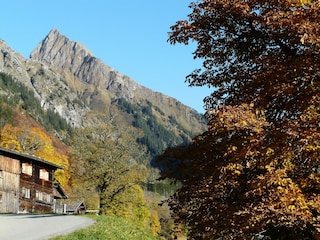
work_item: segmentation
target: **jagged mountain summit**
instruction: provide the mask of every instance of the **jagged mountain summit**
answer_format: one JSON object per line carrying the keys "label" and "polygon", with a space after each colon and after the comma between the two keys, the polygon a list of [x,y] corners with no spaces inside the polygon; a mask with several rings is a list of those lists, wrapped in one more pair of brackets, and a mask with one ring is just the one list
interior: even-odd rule
{"label": "jagged mountain summit", "polygon": [[[154,93],[150,90],[143,87],[128,77],[122,74],[103,63],[101,60],[93,56],[89,50],[81,44],[70,40],[66,37],[60,34],[58,30],[53,29],[30,55],[31,59],[38,61],[47,65],[50,65],[63,70],[69,71],[72,75],[83,83],[90,84],[97,88],[109,90],[113,94],[118,97],[123,97],[128,99],[133,98],[143,94],[143,98],[148,97]],[[140,94],[133,94],[136,90]]]}
{"label": "jagged mountain summit", "polygon": [[68,69],[69,71],[74,72],[80,67],[80,64],[83,64],[82,60],[86,59],[90,61],[91,59],[93,60],[94,58],[92,54],[86,47],[79,43],[71,41],[66,37],[61,34],[57,29],[52,29],[49,33],[41,42],[36,48],[30,55],[30,58],[34,59],[47,64],[51,64],[64,69]]}
{"label": "jagged mountain summit", "polygon": [[41,102],[41,106],[45,109],[49,109],[57,113],[74,127],[79,127],[103,124],[103,120],[98,120],[92,112],[99,113],[105,116],[117,116],[131,124],[138,119],[146,122],[147,126],[151,121],[150,131],[157,131],[153,128],[154,122],[181,139],[189,139],[195,135],[201,133],[207,128],[202,115],[172,97],[154,91],[139,84],[129,77],[112,68],[96,57],[83,45],[68,38],[60,33],[57,29],[53,29],[39,44],[31,54],[29,59],[25,59],[22,55],[11,49],[4,41],[0,41],[0,72],[8,74],[34,91],[35,95]]}
{"label": "jagged mountain summit", "polygon": [[175,99],[160,93],[151,90],[137,83],[129,77],[113,69],[105,64],[99,59],[93,56],[89,50],[81,44],[70,40],[57,31],[59,30],[54,29],[49,32],[49,33],[31,54],[31,59],[42,63],[71,73],[74,78],[80,80],[80,82],[94,87],[95,94],[108,93],[108,98],[114,99],[119,98],[123,98],[130,101],[137,102],[146,99],[156,106],[160,107],[164,104],[168,106],[165,110],[169,114],[178,116],[181,115],[189,120],[191,115],[199,116],[194,110],[189,107],[185,106],[180,102]]}

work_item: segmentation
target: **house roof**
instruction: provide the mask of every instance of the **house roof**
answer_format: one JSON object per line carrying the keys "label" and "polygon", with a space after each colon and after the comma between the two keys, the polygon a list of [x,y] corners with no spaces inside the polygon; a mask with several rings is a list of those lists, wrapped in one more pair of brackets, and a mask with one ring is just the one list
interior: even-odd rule
{"label": "house roof", "polygon": [[52,169],[63,169],[63,167],[50,162],[30,154],[25,153],[21,153],[16,151],[3,148],[0,147],[0,155],[3,155],[12,158],[22,161],[29,161],[31,160],[41,164],[49,167]]}
{"label": "house roof", "polygon": [[57,199],[67,199],[68,197],[66,193],[64,191],[60,185],[61,184],[55,183],[54,186],[54,197]]}

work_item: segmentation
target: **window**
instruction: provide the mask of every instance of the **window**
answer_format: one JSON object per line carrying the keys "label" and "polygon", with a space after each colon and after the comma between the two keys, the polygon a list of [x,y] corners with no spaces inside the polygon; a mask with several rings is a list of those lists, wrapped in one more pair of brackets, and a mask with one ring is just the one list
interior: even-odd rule
{"label": "window", "polygon": [[0,178],[3,178],[3,170],[0,169]]}
{"label": "window", "polygon": [[28,188],[24,189],[26,190],[25,193],[25,198],[28,198],[28,200],[31,196],[30,189]]}
{"label": "window", "polygon": [[43,192],[42,195],[42,200],[45,201],[47,200],[47,193]]}
{"label": "window", "polygon": [[49,202],[50,204],[51,200],[51,195],[49,194],[47,194],[47,202]]}
{"label": "window", "polygon": [[27,198],[29,199],[31,196],[31,192],[29,188],[22,187],[22,197]]}
{"label": "window", "polygon": [[40,179],[47,180],[48,182],[49,178],[49,172],[45,169],[40,169]]}
{"label": "window", "polygon": [[32,165],[28,163],[22,163],[22,173],[32,176]]}
{"label": "window", "polygon": [[0,202],[4,201],[3,200],[3,193],[0,193]]}
{"label": "window", "polygon": [[36,191],[36,199],[40,201],[43,201],[43,193],[39,191]]}

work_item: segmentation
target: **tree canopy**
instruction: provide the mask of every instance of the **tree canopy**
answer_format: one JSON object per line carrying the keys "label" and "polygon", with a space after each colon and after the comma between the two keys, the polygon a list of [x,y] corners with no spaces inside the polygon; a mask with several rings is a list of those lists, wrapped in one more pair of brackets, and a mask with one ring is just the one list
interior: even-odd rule
{"label": "tree canopy", "polygon": [[58,181],[65,189],[69,190],[69,157],[67,151],[61,147],[58,147],[55,141],[53,136],[49,135],[42,127],[37,124],[33,124],[28,116],[18,115],[20,117],[19,121],[15,119],[15,125],[9,124],[5,124],[0,130],[0,146],[5,148],[15,150],[17,151],[34,155],[51,162],[60,165],[65,169],[60,169],[56,170],[55,175],[55,181]]}
{"label": "tree canopy", "polygon": [[72,175],[74,176],[75,191],[84,190],[91,194],[90,199],[97,192],[99,199],[99,209],[102,214],[106,213],[117,201],[117,196],[129,188],[143,181],[146,175],[146,169],[138,163],[138,159],[144,152],[135,141],[133,129],[127,128],[125,132],[114,131],[115,127],[110,124],[103,126],[78,129],[74,130],[71,144],[74,156],[74,160],[72,164],[74,170]]}
{"label": "tree canopy", "polygon": [[102,126],[74,129],[71,141],[73,156],[71,176],[74,194],[79,198],[85,199],[88,207],[93,208],[98,208],[100,214],[113,215],[120,216],[135,222],[140,226],[149,230],[156,235],[160,230],[160,225],[159,220],[155,214],[149,210],[149,206],[140,184],[146,180],[147,170],[145,166],[139,163],[139,158],[143,157],[146,150],[138,145],[135,140],[137,133],[135,128],[121,128],[115,131],[116,126],[110,122]]}
{"label": "tree canopy", "polygon": [[168,40],[173,44],[180,43],[187,44],[191,41],[198,43],[193,57],[203,59],[203,67],[192,72],[186,79],[191,86],[206,86],[213,87],[213,93],[204,99],[209,120],[208,131],[196,137],[189,146],[169,148],[158,159],[162,172],[162,178],[168,178],[182,182],[182,186],[168,201],[176,222],[185,224],[189,232],[190,239],[320,239],[320,125],[320,50],[320,1],[253,1],[203,0],[189,4],[192,11],[188,16],[188,20],[178,21],[171,29]]}
{"label": "tree canopy", "polygon": [[171,27],[172,31],[169,36],[169,40],[172,44],[181,43],[187,44],[191,41],[198,42],[193,58],[203,59],[203,68],[194,70],[187,78],[191,86],[207,86],[215,88],[211,96],[206,98],[207,109],[216,108],[221,104],[234,105],[242,103],[254,103],[256,107],[268,110],[267,117],[272,118],[286,117],[301,111],[301,107],[306,107],[300,101],[307,102],[316,92],[319,63],[320,34],[319,21],[319,1],[307,6],[301,5],[299,1],[219,1],[205,0],[192,3],[190,6],[193,11],[189,16],[189,20],[179,21]]}

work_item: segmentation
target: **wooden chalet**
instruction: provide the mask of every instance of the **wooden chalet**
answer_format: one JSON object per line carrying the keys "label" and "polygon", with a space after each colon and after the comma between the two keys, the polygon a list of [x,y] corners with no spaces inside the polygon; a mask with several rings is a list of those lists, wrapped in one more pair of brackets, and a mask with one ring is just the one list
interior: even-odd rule
{"label": "wooden chalet", "polygon": [[58,169],[62,169],[62,167],[34,156],[2,148],[0,148],[0,213],[33,213],[38,212],[45,213],[54,212],[56,199],[68,198],[60,186],[53,182],[54,178],[54,172]]}

